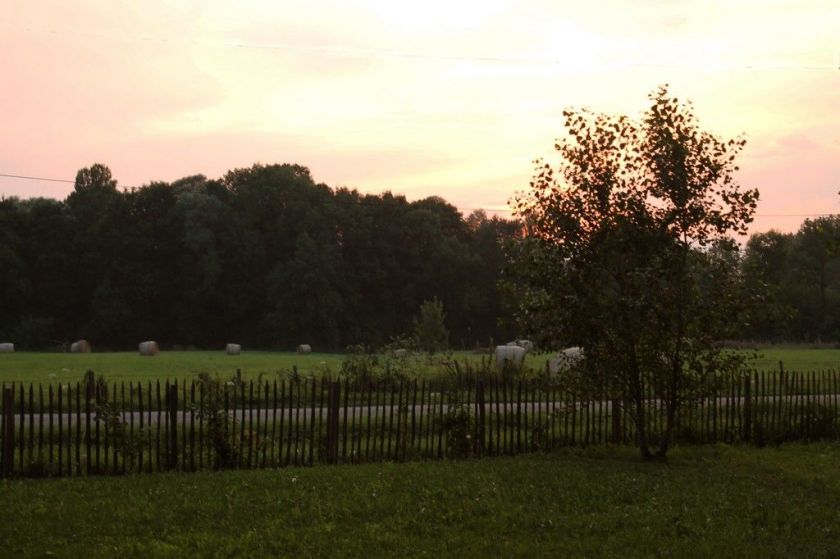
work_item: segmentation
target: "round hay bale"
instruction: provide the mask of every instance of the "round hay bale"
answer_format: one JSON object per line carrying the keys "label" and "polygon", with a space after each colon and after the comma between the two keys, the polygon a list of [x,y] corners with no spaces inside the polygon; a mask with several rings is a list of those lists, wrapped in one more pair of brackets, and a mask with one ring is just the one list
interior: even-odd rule
{"label": "round hay bale", "polygon": [[524,348],[514,345],[505,345],[503,346],[497,346],[495,350],[495,360],[497,370],[502,371],[508,368],[520,368],[524,362],[524,358],[526,352]]}
{"label": "round hay bale", "polygon": [[225,351],[227,355],[239,355],[241,352],[241,345],[239,344],[227,343]]}
{"label": "round hay bale", "polygon": [[0,343],[0,353],[13,353],[15,352],[14,343],[10,343],[6,342],[8,343]]}
{"label": "round hay bale", "polygon": [[297,353],[302,354],[306,354],[311,353],[312,349],[310,345],[308,344],[301,344],[297,346]]}
{"label": "round hay bale", "polygon": [[518,345],[524,349],[528,352],[532,352],[534,350],[535,346],[534,342],[526,339],[519,339],[521,340],[517,340]]}
{"label": "round hay bale", "polygon": [[70,347],[70,353],[90,353],[92,349],[90,343],[86,340],[82,339],[72,343]]}
{"label": "round hay bale", "polygon": [[159,347],[156,341],[144,341],[139,344],[139,352],[141,356],[155,356],[159,354]]}
{"label": "round hay bale", "polygon": [[554,374],[567,370],[573,366],[578,365],[584,358],[584,352],[583,348],[577,346],[573,346],[560,351],[556,356],[549,360],[549,373]]}

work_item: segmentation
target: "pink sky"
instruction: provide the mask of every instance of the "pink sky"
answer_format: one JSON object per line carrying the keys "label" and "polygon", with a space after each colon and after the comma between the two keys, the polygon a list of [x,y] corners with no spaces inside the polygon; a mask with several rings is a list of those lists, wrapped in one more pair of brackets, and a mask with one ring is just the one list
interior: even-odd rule
{"label": "pink sky", "polygon": [[[691,1],[649,0],[592,2],[428,0],[408,3],[389,0],[282,2],[58,2],[33,0],[5,6],[0,24],[1,112],[0,173],[72,179],[77,169],[99,161],[109,166],[122,185],[136,185],[199,173],[216,178],[229,169],[255,163],[293,162],[309,166],[316,180],[369,192],[392,190],[413,199],[436,193],[461,208],[505,208],[514,191],[527,187],[534,157],[552,158],[553,139],[562,134],[562,110],[570,105],[637,115],[645,108],[647,93],[666,81],[674,94],[693,101],[702,125],[723,137],[745,132],[749,143],[741,159],[740,183],[762,191],[754,230],[796,230],[805,214],[840,213],[840,1]],[[0,178],[0,195],[65,197],[73,185]]]}

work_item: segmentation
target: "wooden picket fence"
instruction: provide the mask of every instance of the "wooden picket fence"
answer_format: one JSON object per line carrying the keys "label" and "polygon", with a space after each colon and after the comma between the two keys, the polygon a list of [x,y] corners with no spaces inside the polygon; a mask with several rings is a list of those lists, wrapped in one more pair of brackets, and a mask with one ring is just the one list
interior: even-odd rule
{"label": "wooden picket fence", "polygon": [[[0,473],[4,477],[46,477],[302,465],[469,458],[546,451],[565,446],[634,444],[637,435],[630,407],[604,392],[583,398],[544,379],[490,377],[454,380],[401,379],[383,380],[280,379],[269,382],[207,381],[104,384],[100,382],[52,385],[18,384],[3,386]],[[751,372],[719,386],[705,397],[687,402],[680,412],[675,440],[683,444],[724,442],[762,444],[793,440],[840,439],[840,388],[836,371],[800,372]],[[653,392],[645,399],[647,427],[654,438],[663,430],[665,420],[662,401]]]}

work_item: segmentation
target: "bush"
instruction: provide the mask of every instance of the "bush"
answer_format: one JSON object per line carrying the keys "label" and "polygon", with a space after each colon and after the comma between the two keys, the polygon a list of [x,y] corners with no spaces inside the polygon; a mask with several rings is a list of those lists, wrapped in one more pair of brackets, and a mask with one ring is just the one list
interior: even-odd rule
{"label": "bush", "polygon": [[419,317],[414,317],[414,332],[413,334],[415,345],[419,348],[429,353],[433,353],[447,349],[449,346],[449,333],[445,326],[445,316],[442,303],[436,298],[426,301],[421,305]]}
{"label": "bush", "polygon": [[472,455],[474,444],[473,438],[474,428],[474,421],[466,405],[457,402],[450,405],[447,411],[440,420],[440,425],[445,434],[447,453],[447,457],[458,459],[467,458]]}

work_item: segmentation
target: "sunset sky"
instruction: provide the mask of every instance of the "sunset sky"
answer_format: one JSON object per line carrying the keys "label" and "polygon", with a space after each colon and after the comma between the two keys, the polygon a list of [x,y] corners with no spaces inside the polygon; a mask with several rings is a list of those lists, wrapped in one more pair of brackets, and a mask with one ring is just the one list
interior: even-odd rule
{"label": "sunset sky", "polygon": [[[78,168],[98,162],[108,165],[123,186],[202,173],[213,179],[233,167],[288,162],[306,165],[318,181],[368,192],[390,190],[414,199],[436,193],[461,208],[503,209],[514,192],[528,186],[534,157],[552,158],[554,139],[562,134],[562,109],[584,105],[599,111],[640,115],[650,91],[666,81],[675,95],[693,101],[702,126],[724,137],[745,133],[749,143],[741,159],[740,184],[761,189],[761,201],[753,230],[795,230],[806,215],[840,212],[840,1],[707,1],[648,0],[591,2],[427,0],[409,3],[390,0],[279,2],[224,2],[4,1],[0,23],[0,117],[0,173],[72,180]],[[73,184],[0,178],[0,195],[66,197]]]}

